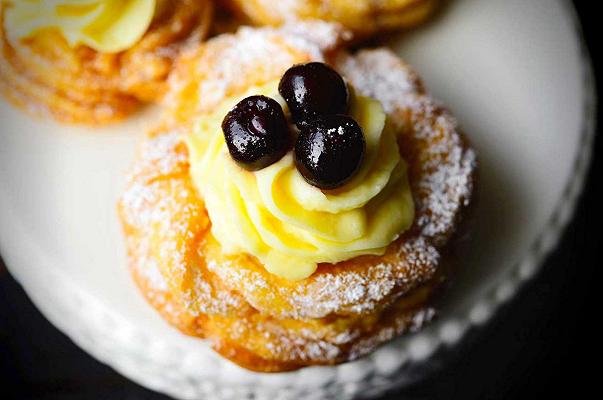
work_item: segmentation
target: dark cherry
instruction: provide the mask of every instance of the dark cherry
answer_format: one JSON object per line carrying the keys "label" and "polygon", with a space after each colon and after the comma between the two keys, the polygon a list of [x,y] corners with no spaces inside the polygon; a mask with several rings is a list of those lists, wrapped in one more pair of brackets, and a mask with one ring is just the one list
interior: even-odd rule
{"label": "dark cherry", "polygon": [[242,100],[227,114],[222,123],[222,128],[228,149],[232,157],[242,168],[252,171],[260,170],[280,160],[289,149],[291,145],[290,130],[281,105],[275,100],[265,96],[249,96]]}
{"label": "dark cherry", "polygon": [[365,152],[365,139],[361,128],[355,120],[345,115],[331,115],[317,118],[303,126],[295,144],[295,160],[298,170],[309,183],[321,189],[334,189],[347,183],[359,169]]}
{"label": "dark cherry", "polygon": [[343,114],[347,113],[349,93],[347,86],[342,77],[335,70],[323,63],[316,62],[292,66],[283,76],[279,84],[279,92],[288,104],[293,120],[300,129],[306,123],[319,116],[338,114]]}

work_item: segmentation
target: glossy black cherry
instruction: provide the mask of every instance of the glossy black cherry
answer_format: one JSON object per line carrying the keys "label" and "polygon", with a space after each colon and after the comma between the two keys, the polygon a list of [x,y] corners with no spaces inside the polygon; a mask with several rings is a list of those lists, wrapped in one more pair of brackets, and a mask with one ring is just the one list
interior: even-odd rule
{"label": "glossy black cherry", "polygon": [[295,65],[286,71],[279,84],[279,92],[287,103],[294,121],[300,129],[306,123],[319,116],[347,113],[349,93],[347,86],[342,77],[334,70],[326,64],[318,62]]}
{"label": "glossy black cherry", "polygon": [[291,146],[290,130],[281,106],[277,101],[265,96],[250,96],[239,102],[225,117],[222,124],[222,128],[228,149],[232,157],[242,168],[252,171],[259,170],[268,166],[281,159]]}
{"label": "glossy black cherry", "polygon": [[335,189],[347,183],[359,169],[365,153],[365,139],[361,128],[355,120],[345,115],[331,115],[329,116],[319,117],[303,126],[295,144],[295,160],[297,168],[305,179],[311,184],[321,189]]}

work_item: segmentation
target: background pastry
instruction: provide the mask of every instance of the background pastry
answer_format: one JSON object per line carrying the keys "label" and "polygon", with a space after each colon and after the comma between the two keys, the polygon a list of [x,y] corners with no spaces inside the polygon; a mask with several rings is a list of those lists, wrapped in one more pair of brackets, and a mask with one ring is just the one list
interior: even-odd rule
{"label": "background pastry", "polygon": [[3,0],[1,4],[0,56],[0,87],[6,96],[16,104],[35,114],[50,114],[60,121],[93,124],[117,120],[131,113],[140,103],[159,100],[165,91],[165,81],[177,56],[188,44],[201,42],[210,28],[212,16],[212,2],[205,0],[133,0],[118,2],[107,0],[90,0],[85,2],[69,0],[37,1]]}
{"label": "background pastry", "polygon": [[369,35],[395,29],[411,28],[425,21],[433,12],[437,8],[438,0],[361,0],[354,1],[344,0],[304,0],[282,1],[275,2],[270,0],[221,0],[225,5],[240,16],[258,25],[277,25],[297,19],[319,19],[339,23],[359,35]]}
{"label": "background pastry", "polygon": [[[419,78],[411,69],[388,50],[368,50],[352,55],[337,49],[345,34],[335,26],[323,23],[298,24],[293,27],[253,29],[245,28],[235,35],[219,36],[183,56],[170,80],[170,109],[164,125],[152,133],[143,145],[119,207],[127,240],[130,264],[134,278],[149,301],[169,321],[187,334],[209,339],[217,351],[242,366],[259,371],[282,371],[309,365],[338,363],[357,358],[404,331],[417,329],[435,314],[428,301],[445,276],[441,250],[449,242],[471,198],[476,157],[459,132],[455,119],[427,95]],[[356,93],[376,100],[386,115],[387,129],[394,133],[400,157],[407,162],[407,175],[414,204],[412,224],[384,249],[335,263],[319,262],[314,271],[291,279],[279,269],[268,271],[261,255],[226,252],[207,189],[200,188],[195,173],[195,147],[190,145],[191,132],[206,121],[229,99],[242,97],[250,90],[265,90],[291,66],[312,60],[329,61],[344,77]],[[237,228],[225,231],[237,237]]]}

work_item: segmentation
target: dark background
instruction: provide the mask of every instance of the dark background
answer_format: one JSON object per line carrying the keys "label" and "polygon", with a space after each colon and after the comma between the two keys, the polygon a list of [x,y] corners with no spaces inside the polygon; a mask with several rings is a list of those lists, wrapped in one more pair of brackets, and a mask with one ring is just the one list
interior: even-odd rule
{"label": "dark background", "polygon": [[[537,279],[526,285],[512,304],[505,307],[479,335],[474,335],[465,346],[461,356],[451,361],[447,368],[415,386],[390,395],[387,400],[402,398],[421,399],[498,399],[539,397],[551,394],[574,398],[592,393],[599,387],[600,339],[603,334],[598,326],[601,310],[596,309],[595,293],[603,291],[599,276],[603,223],[602,217],[603,198],[601,191],[601,141],[599,136],[595,156],[584,195],[579,203],[574,221],[567,230],[557,250],[549,257]],[[0,259],[0,399],[57,399],[80,400],[87,399],[168,399],[134,384],[88,356],[47,322],[30,302],[19,285],[11,278]],[[597,39],[601,34],[597,1],[575,0],[582,21],[586,38],[593,57],[597,76],[602,78],[601,45]]]}

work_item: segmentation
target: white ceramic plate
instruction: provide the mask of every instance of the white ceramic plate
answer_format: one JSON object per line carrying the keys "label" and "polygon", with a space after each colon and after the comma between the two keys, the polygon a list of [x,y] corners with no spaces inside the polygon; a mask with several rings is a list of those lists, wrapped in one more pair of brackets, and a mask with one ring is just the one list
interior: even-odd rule
{"label": "white ceramic plate", "polygon": [[454,0],[440,18],[424,28],[393,41],[392,46],[423,75],[429,89],[457,115],[478,153],[481,162],[479,196],[471,249],[447,298],[440,318],[419,334],[407,335],[359,361],[335,367],[309,368],[292,373],[271,375],[248,373],[215,355],[204,342],[185,337],[164,323],[142,299],[128,276],[123,243],[114,205],[122,188],[124,173],[132,161],[136,144],[156,113],[150,109],[124,124],[105,129],[92,130],[62,126],[29,118],[2,102],[0,106],[0,249],[11,271],[44,314],[83,348],[136,382],[181,398],[307,398],[372,396],[409,380],[415,365],[457,342],[470,327],[482,324],[500,303],[510,298],[522,281],[533,275],[544,255],[553,247],[572,212],[588,164],[593,133],[594,87],[588,59],[581,45],[579,29],[569,2],[546,0]]}

